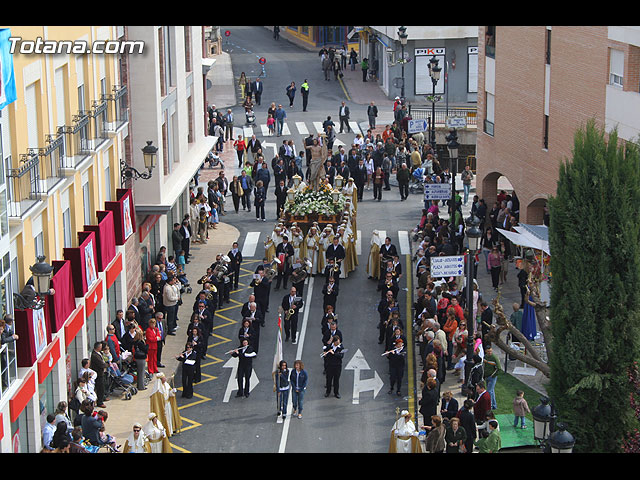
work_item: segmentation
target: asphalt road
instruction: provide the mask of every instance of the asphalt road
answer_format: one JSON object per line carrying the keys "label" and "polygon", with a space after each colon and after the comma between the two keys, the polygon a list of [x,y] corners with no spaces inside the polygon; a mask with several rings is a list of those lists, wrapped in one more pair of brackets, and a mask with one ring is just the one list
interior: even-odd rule
{"label": "asphalt road", "polygon": [[[401,396],[389,395],[388,361],[382,355],[384,345],[378,345],[377,306],[380,296],[375,282],[367,278],[366,266],[373,229],[385,230],[399,249],[399,231],[409,231],[419,219],[422,196],[414,194],[407,202],[401,202],[397,188],[383,192],[383,202],[374,202],[372,191],[364,191],[365,200],[358,205],[357,228],[360,232],[360,249],[357,270],[341,281],[337,309],[345,353],[340,381],[340,400],[332,396],[325,398],[320,321],[322,313],[322,277],[308,278],[303,294],[304,310],[300,315],[298,344],[284,343],[284,358],[292,368],[295,359],[302,359],[310,378],[304,401],[303,419],[289,417],[282,423],[277,423],[276,401],[271,374],[277,336],[277,306],[289,290],[272,291],[266,325],[261,331],[258,357],[253,361],[255,373],[250,398],[236,398],[235,362],[226,352],[236,347],[241,318],[240,309],[253,289],[249,286],[251,275],[263,257],[262,241],[272,230],[276,220],[272,181],[269,188],[265,222],[255,222],[255,212],[229,213],[222,219],[239,229],[241,250],[250,232],[259,232],[258,244],[253,257],[246,257],[240,280],[240,288],[231,294],[232,302],[216,313],[214,336],[210,339],[208,355],[202,366],[203,381],[196,386],[194,399],[179,399],[179,405],[190,405],[180,411],[187,424],[195,426],[171,441],[188,452],[319,453],[381,453],[387,451],[390,429],[396,417],[396,408],[409,408],[414,398],[406,370]],[[293,139],[299,151],[305,136],[299,123],[315,134],[314,122],[322,122],[330,114],[336,121],[339,104],[347,97],[339,81],[324,81],[317,53],[304,50],[286,41],[274,41],[269,31],[261,27],[221,27],[232,34],[223,41],[223,49],[230,53],[235,78],[243,71],[250,77],[262,75],[265,87],[261,105],[256,108],[257,121],[252,130],[261,141],[279,146],[284,139]],[[264,137],[260,125],[266,123],[266,111],[273,100],[287,108],[289,133],[281,137]],[[299,92],[293,108],[289,108],[284,88],[293,80],[299,86],[306,77],[311,87],[309,112],[302,112]],[[367,128],[366,105],[351,105],[351,120]],[[400,284],[399,302],[403,321],[407,318],[406,274]],[[338,134],[339,141],[349,146],[355,133]],[[354,385],[358,378],[365,390],[354,396]],[[244,110],[237,106],[233,108],[236,118],[244,117]],[[271,160],[273,151],[265,149],[267,162]],[[407,255],[402,255],[401,260],[406,273]],[[257,62],[260,57],[267,59],[263,66]]]}

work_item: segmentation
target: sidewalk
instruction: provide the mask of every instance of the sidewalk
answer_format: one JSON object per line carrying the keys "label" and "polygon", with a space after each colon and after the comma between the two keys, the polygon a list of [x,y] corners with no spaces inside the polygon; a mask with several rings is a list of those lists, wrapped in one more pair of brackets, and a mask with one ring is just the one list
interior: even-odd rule
{"label": "sidewalk", "polygon": [[[239,231],[234,227],[224,222],[225,217],[221,216],[217,229],[209,229],[209,240],[207,244],[193,244],[190,250],[193,255],[186,269],[193,293],[182,295],[183,303],[178,312],[178,330],[175,336],[167,336],[162,353],[162,363],[166,366],[160,370],[170,379],[174,374],[173,385],[181,390],[181,376],[176,374],[180,363],[174,358],[184,350],[186,339],[186,328],[190,320],[192,307],[200,288],[197,281],[211,264],[218,253],[227,253],[231,248],[233,242],[239,240]],[[118,444],[123,445],[132,430],[132,425],[137,422],[143,425],[147,423],[150,410],[150,399],[154,380],[152,380],[144,391],[140,391],[129,400],[123,400],[116,390],[106,404],[109,417],[105,424],[107,432],[116,438]],[[235,105],[235,93],[229,54],[221,54],[214,57],[216,61],[207,78],[213,83],[207,91],[207,101],[219,108]],[[237,166],[236,157],[232,148],[225,146],[225,151],[221,156],[226,171],[232,172]],[[200,171],[199,185],[206,187],[208,181],[217,178],[220,168],[210,169],[206,167]],[[230,195],[226,205],[227,211],[233,210]]]}

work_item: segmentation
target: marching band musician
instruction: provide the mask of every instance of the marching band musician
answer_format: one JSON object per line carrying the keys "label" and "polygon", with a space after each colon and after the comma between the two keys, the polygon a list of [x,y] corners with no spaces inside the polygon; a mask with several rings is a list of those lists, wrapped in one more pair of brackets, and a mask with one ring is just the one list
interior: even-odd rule
{"label": "marching band musician", "polygon": [[336,309],[337,297],[339,293],[339,288],[335,281],[333,274],[328,280],[328,282],[324,285],[322,290],[323,296],[323,309],[326,310],[327,306],[331,305],[335,313]]}
{"label": "marching band musician", "polygon": [[299,296],[303,296],[304,285],[308,273],[307,271],[308,265],[302,260],[298,257],[296,257],[296,262],[293,266],[293,270],[291,276],[292,286],[296,288]]}
{"label": "marching band musician", "polygon": [[399,257],[400,256],[397,255],[393,256],[392,266],[394,275],[394,276],[398,282],[402,277],[402,265],[400,262]]}
{"label": "marching band musician", "polygon": [[265,267],[261,265],[257,267],[256,275],[258,276],[251,281],[250,286],[253,287],[255,298],[261,312],[264,313],[268,312],[270,288],[271,281],[265,276]]}
{"label": "marching band musician", "polygon": [[378,305],[379,319],[379,326],[378,324],[379,334],[378,343],[381,345],[384,341],[387,326],[390,320],[391,314],[394,310],[397,310],[397,305],[392,291],[385,291],[385,297],[380,301]]}
{"label": "marching band musician", "polygon": [[[264,315],[258,309],[258,304],[252,300],[248,303],[246,311],[244,305],[242,311],[243,319],[249,319],[251,322],[251,326],[254,331],[254,335],[253,339],[252,346],[255,352],[258,353],[259,349],[259,343],[261,328],[265,326]],[[255,297],[254,295],[251,295],[250,298]]]}
{"label": "marching band musician", "polygon": [[326,383],[325,388],[325,397],[328,397],[331,393],[332,387],[335,398],[340,398],[339,389],[339,381],[342,367],[343,349],[340,336],[332,337],[332,346],[324,351]]}
{"label": "marching band musician", "polygon": [[303,245],[303,255],[311,261],[310,273],[312,276],[319,272],[318,268],[319,260],[319,236],[317,233],[317,227],[311,226],[306,236]]}
{"label": "marching band musician", "polygon": [[338,319],[336,314],[334,314],[333,310],[333,306],[329,305],[325,308],[325,313],[320,323],[321,332],[324,337],[325,332],[329,330],[332,322],[338,323]]}
{"label": "marching band musician", "polygon": [[406,351],[404,348],[404,341],[402,338],[398,338],[395,342],[395,348],[385,353],[389,362],[390,387],[388,394],[393,394],[394,384],[396,387],[396,393],[399,397],[401,394],[401,388],[405,364]]}
{"label": "marching band musician", "polygon": [[241,343],[244,338],[248,340],[250,345],[254,347],[255,338],[256,338],[255,334],[255,330],[252,325],[252,320],[248,318],[244,318],[238,334],[238,338]]}
{"label": "marching band musician", "polygon": [[207,345],[205,343],[206,340],[201,330],[198,326],[194,326],[189,331],[187,342],[191,342],[193,350],[196,352],[196,359],[193,382],[196,383],[200,383],[201,379],[201,362],[206,356]]}
{"label": "marching band musician", "polygon": [[238,290],[238,285],[240,273],[240,267],[243,261],[242,254],[238,248],[238,243],[233,241],[232,248],[227,255],[230,260],[230,268],[233,273],[233,287]]}
{"label": "marching band musician", "polygon": [[294,249],[288,240],[288,236],[285,235],[281,244],[276,247],[276,257],[280,259],[281,263],[278,267],[278,270],[275,290],[279,290],[281,283],[283,288],[287,288],[288,279],[292,270],[292,259],[294,255]]}
{"label": "marching band musician", "polygon": [[[388,258],[393,258],[393,256],[398,256],[397,251],[395,246],[391,242],[391,237],[385,237],[384,244],[380,246],[380,260]],[[384,266],[381,261],[380,269],[383,270]],[[381,273],[382,275],[382,270]]]}
{"label": "marching band musician", "polygon": [[403,326],[402,322],[399,317],[399,312],[393,312],[391,318],[391,323],[387,331],[386,346],[386,350],[391,350],[395,344],[395,342],[399,339],[403,340],[404,344],[406,344],[406,339],[403,333]]}
{"label": "marching band musician", "polygon": [[333,277],[336,284],[339,285],[340,275],[339,277],[340,269],[340,265],[336,264],[334,259],[328,259],[323,274],[325,278],[325,285],[328,284],[330,277]]}
{"label": "marching band musician", "polygon": [[325,254],[327,260],[333,259],[340,268],[340,278],[346,278],[346,274],[343,270],[343,261],[346,256],[346,252],[344,247],[341,243],[341,237],[337,235],[333,237],[333,243],[327,247]]}
{"label": "marching band musician", "polygon": [[295,287],[291,287],[290,294],[283,297],[281,304],[285,317],[284,321],[285,341],[289,341],[290,337],[293,344],[297,344],[297,333],[298,313],[303,304],[303,302],[301,298],[297,296],[297,291]]}
{"label": "marching band musician", "polygon": [[252,361],[257,355],[249,343],[248,339],[242,339],[241,346],[231,352],[231,356],[238,358],[237,380],[238,386],[238,391],[235,397],[249,397],[250,393],[250,379],[252,371]]}
{"label": "marching band musician", "polygon": [[392,272],[386,271],[385,270],[384,277],[378,284],[378,289],[381,293],[381,298],[385,297],[387,291],[392,291],[394,298],[397,298],[399,288],[396,280],[393,276]]}

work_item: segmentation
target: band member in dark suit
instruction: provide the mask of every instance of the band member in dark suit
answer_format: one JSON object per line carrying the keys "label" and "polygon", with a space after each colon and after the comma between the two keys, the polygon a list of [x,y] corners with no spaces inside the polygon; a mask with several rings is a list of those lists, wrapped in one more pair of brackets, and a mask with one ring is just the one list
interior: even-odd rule
{"label": "band member in dark suit", "polygon": [[188,399],[193,397],[193,385],[195,373],[195,365],[197,361],[197,352],[194,350],[191,342],[187,342],[185,351],[175,358],[182,363],[182,386],[183,388],[182,397]]}
{"label": "band member in dark suit", "polygon": [[330,330],[331,324],[335,322],[337,326],[338,320],[337,316],[333,312],[333,306],[327,305],[326,312],[323,317],[320,323],[321,331],[321,335],[322,333],[323,337],[326,331]]}
{"label": "band member in dark suit", "polygon": [[334,259],[327,259],[327,265],[326,265],[323,273],[325,280],[325,285],[328,284],[330,277],[333,277],[336,284],[339,286],[339,282],[340,280],[339,276],[340,272],[339,264],[337,267]]}
{"label": "band member in dark suit", "polygon": [[327,305],[332,305],[334,313],[336,310],[337,297],[339,293],[339,288],[335,281],[333,275],[329,279],[328,283],[324,285],[322,290],[323,296],[323,309],[326,310]]}
{"label": "band member in dark suit", "polygon": [[257,355],[247,339],[243,339],[240,346],[231,353],[233,357],[238,357],[238,368],[237,373],[238,391],[235,397],[243,397],[241,396],[249,397],[250,393],[250,379],[252,371],[252,361]]}
{"label": "band member in dark suit", "polygon": [[250,301],[245,309],[244,305],[242,310],[243,320],[249,320],[251,323],[251,327],[254,331],[253,341],[250,343],[257,354],[259,350],[259,343],[261,328],[265,326],[265,321],[264,316],[258,308],[258,304],[254,301]]}
{"label": "band member in dark suit", "polygon": [[275,188],[276,206],[276,216],[279,218],[281,211],[284,207],[286,203],[287,197],[287,193],[288,189],[285,184],[285,180],[281,179],[278,183]]}
{"label": "band member in dark suit", "polygon": [[268,312],[270,288],[271,281],[265,276],[265,268],[262,266],[258,266],[256,273],[260,276],[251,281],[250,285],[253,289],[256,301],[259,307],[259,310],[263,313]]}
{"label": "band member in dark suit", "polygon": [[325,397],[328,397],[331,393],[332,387],[335,398],[340,398],[339,389],[339,381],[342,367],[343,349],[341,343],[341,339],[338,335],[333,338],[332,346],[325,350],[324,356],[325,360],[326,389],[325,393]]}
{"label": "band member in dark suit", "polygon": [[248,340],[250,344],[253,348],[256,337],[255,334],[255,330],[252,325],[252,320],[247,318],[246,317],[243,321],[238,333],[238,338],[240,342],[244,339]]}
{"label": "band member in dark suit", "polygon": [[404,343],[403,339],[397,339],[394,347],[387,355],[389,362],[390,388],[388,394],[393,393],[394,385],[396,386],[396,393],[399,397],[401,394],[401,388],[405,365],[406,350],[404,348]]}
{"label": "band member in dark suit", "polygon": [[358,164],[356,168],[350,172],[352,176],[357,189],[357,197],[358,201],[363,201],[363,193],[365,184],[367,181],[367,168],[364,163],[364,159],[360,157],[358,160]]}
{"label": "band member in dark suit", "polygon": [[238,290],[238,285],[240,273],[240,267],[242,263],[243,259],[242,254],[238,248],[238,243],[233,241],[232,248],[227,254],[231,261],[229,265],[230,269],[233,273],[233,287]]}
{"label": "band member in dark suit", "polygon": [[397,282],[393,276],[392,272],[385,272],[384,277],[380,281],[378,285],[378,289],[381,293],[381,298],[385,298],[387,291],[392,291],[394,298],[397,298],[399,289]]}
{"label": "band member in dark suit", "polygon": [[383,276],[383,272],[387,266],[386,262],[382,259],[393,259],[393,257],[398,255],[396,247],[391,242],[391,238],[386,236],[384,244],[380,248],[380,260],[381,258],[380,267],[381,272],[380,278],[384,277]]}
{"label": "band member in dark suit", "polygon": [[339,266],[346,256],[345,248],[340,244],[340,239],[338,236],[334,236],[333,243],[327,247],[326,253],[325,255],[327,260],[333,259],[338,266]]}
{"label": "band member in dark suit", "polygon": [[297,296],[297,292],[295,287],[291,287],[290,294],[283,297],[281,304],[284,317],[284,329],[286,337],[284,341],[288,341],[290,336],[293,344],[297,344],[297,332],[298,314],[303,305],[303,302],[301,298]]}
{"label": "band member in dark suit", "polygon": [[381,344],[384,342],[386,328],[390,319],[390,315],[394,309],[397,309],[397,305],[391,290],[386,291],[384,296],[378,305],[379,319],[379,323],[378,327],[379,331],[379,336],[378,343]]}
{"label": "band member in dark suit", "polygon": [[295,252],[292,244],[290,244],[286,235],[284,235],[283,240],[276,248],[276,257],[279,258],[281,254],[284,254],[284,260],[281,265],[278,266],[278,273],[276,279],[276,285],[275,290],[279,290],[281,283],[283,288],[287,288],[288,279],[292,269],[292,262]]}

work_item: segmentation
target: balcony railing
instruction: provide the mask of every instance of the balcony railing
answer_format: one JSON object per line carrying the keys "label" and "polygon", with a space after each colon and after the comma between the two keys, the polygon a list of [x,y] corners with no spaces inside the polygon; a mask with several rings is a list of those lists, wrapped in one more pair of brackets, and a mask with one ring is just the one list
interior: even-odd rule
{"label": "balcony railing", "polygon": [[[435,126],[445,126],[447,117],[462,117],[466,118],[466,126],[477,126],[477,107],[450,107],[447,109],[446,107],[436,106],[435,109]],[[432,108],[428,106],[415,106],[409,105],[409,113],[412,119],[430,119],[432,115]]]}
{"label": "balcony railing", "polygon": [[115,132],[126,123],[128,122],[128,103],[127,86],[113,86],[113,94],[103,95],[102,99],[107,101],[109,105],[107,110],[108,114],[107,119],[108,130],[111,132]]}
{"label": "balcony railing", "polygon": [[106,98],[100,101],[93,102],[92,109],[89,115],[93,122],[93,131],[94,137],[93,139],[94,149],[98,147],[108,139],[107,111],[108,107]]}
{"label": "balcony railing", "polygon": [[90,125],[90,117],[88,112],[79,110],[78,114],[73,116],[73,126],[58,127],[58,135],[64,136],[64,153],[63,168],[73,169],[77,166],[86,158],[91,154],[91,144],[89,135]]}
{"label": "balcony railing", "polygon": [[40,171],[41,185],[40,192],[47,193],[56,185],[65,178],[63,169],[64,161],[64,137],[60,134],[53,135],[50,134],[46,136],[47,147],[38,150],[40,158]]}
{"label": "balcony railing", "polygon": [[[34,149],[30,149],[28,153],[21,155],[20,166],[17,168],[7,168],[8,216],[20,218],[42,198],[39,170],[40,159],[38,150]],[[12,165],[11,157],[8,157],[7,164]]]}

